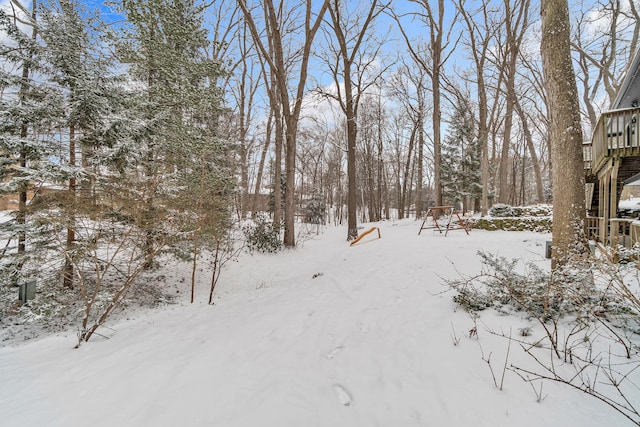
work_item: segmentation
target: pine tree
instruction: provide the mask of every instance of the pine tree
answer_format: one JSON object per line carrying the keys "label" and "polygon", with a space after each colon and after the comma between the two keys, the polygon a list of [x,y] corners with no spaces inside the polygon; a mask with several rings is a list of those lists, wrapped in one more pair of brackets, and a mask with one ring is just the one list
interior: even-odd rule
{"label": "pine tree", "polygon": [[463,207],[464,212],[471,209],[477,212],[480,210],[480,203],[482,195],[481,163],[482,153],[482,146],[481,141],[474,136],[464,151],[461,163],[461,168],[463,175],[463,183],[462,195],[464,196]]}
{"label": "pine tree", "polygon": [[480,144],[477,138],[474,138],[474,120],[471,108],[466,99],[459,99],[449,125],[449,132],[443,143],[442,152],[442,167],[441,176],[444,196],[447,202],[457,206],[461,204],[463,210],[467,210],[471,200],[475,200],[481,197],[481,185]]}
{"label": "pine tree", "polygon": [[226,73],[221,63],[207,57],[210,44],[203,22],[203,10],[192,0],[157,0],[137,1],[123,0],[121,10],[130,24],[123,29],[124,36],[116,41],[121,60],[129,65],[130,76],[140,87],[136,100],[144,122],[150,123],[136,141],[143,155],[140,165],[143,172],[140,184],[144,191],[144,210],[140,224],[148,233],[147,243],[150,248],[158,234],[155,225],[169,215],[176,215],[176,226],[192,238],[194,260],[203,244],[210,241],[217,248],[229,229],[230,201],[235,184],[230,166],[229,144],[217,134],[222,107],[222,92],[215,83]]}
{"label": "pine tree", "polygon": [[[191,209],[206,209],[204,203],[197,200],[219,200],[228,197],[230,173],[226,167],[226,147],[217,134],[217,125],[221,108],[221,92],[214,83],[224,72],[221,63],[207,58],[206,51],[210,43],[202,22],[202,11],[193,0],[152,0],[140,1],[122,0],[120,11],[128,19],[128,25],[121,29],[124,35],[116,41],[121,60],[129,65],[130,77],[142,87],[136,100],[148,125],[146,133],[139,135],[137,141],[143,154],[141,166],[144,173],[141,184],[144,190],[145,212],[140,225],[148,231],[148,245],[153,245],[155,223],[167,213],[167,206],[187,206]],[[217,208],[218,217],[222,223],[225,218]],[[190,198],[192,203],[184,205],[184,198]],[[199,194],[201,187],[205,193]]]}
{"label": "pine tree", "polygon": [[[72,251],[76,238],[76,217],[79,209],[91,207],[90,198],[90,189],[86,184],[90,175],[83,170],[89,167],[91,146],[95,144],[91,137],[103,115],[108,111],[106,106],[109,92],[107,85],[109,72],[97,51],[98,42],[89,36],[99,34],[100,25],[96,25],[97,21],[85,12],[85,18],[81,18],[79,7],[74,1],[66,0],[48,3],[41,10],[42,17],[40,35],[45,48],[44,53],[49,81],[63,96],[62,109],[65,113],[58,124],[58,130],[66,155],[61,160],[67,167],[69,178],[64,184],[68,191],[59,193],[61,205],[65,211],[66,232],[65,251]],[[73,288],[74,276],[73,266],[69,258],[65,256],[65,264],[63,272],[63,287]],[[78,198],[78,180],[84,183],[84,197]]]}
{"label": "pine tree", "polygon": [[326,207],[326,203],[323,195],[319,192],[317,188],[314,188],[311,197],[308,201],[305,206],[304,212],[305,218],[305,222],[318,225],[325,223]]}
{"label": "pine tree", "polygon": [[47,86],[42,76],[43,68],[43,48],[37,43],[38,26],[35,0],[31,6],[31,15],[20,19],[27,22],[28,34],[18,27],[16,19],[0,8],[0,31],[8,35],[0,43],[0,50],[7,66],[0,70],[1,93],[0,110],[0,195],[18,195],[19,203],[13,219],[0,225],[1,240],[9,241],[3,250],[0,266],[2,279],[14,283],[28,280],[42,270],[42,264],[29,263],[41,255],[46,242],[37,241],[47,235],[38,234],[40,228],[33,225],[43,207],[31,201],[39,193],[43,184],[56,182],[64,178],[66,171],[56,158],[54,123],[61,114],[59,92]]}

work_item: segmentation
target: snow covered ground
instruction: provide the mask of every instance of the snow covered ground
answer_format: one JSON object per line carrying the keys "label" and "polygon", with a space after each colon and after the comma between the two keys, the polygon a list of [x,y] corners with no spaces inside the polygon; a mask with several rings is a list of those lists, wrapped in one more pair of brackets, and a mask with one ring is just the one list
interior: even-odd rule
{"label": "snow covered ground", "polygon": [[[367,238],[352,248],[345,241],[346,229],[328,227],[293,250],[273,255],[245,254],[222,274],[214,306],[206,305],[208,278],[203,271],[195,305],[188,304],[186,291],[180,304],[168,305],[149,313],[133,313],[130,319],[100,330],[101,335],[75,350],[75,334],[53,336],[12,347],[0,348],[0,425],[7,426],[381,426],[488,427],[593,426],[624,426],[632,424],[598,401],[559,384],[544,383],[540,404],[531,386],[507,370],[502,391],[495,387],[487,359],[501,382],[509,340],[490,334],[487,329],[505,332],[531,326],[534,338],[544,336],[537,326],[527,319],[484,311],[477,323],[478,337],[468,335],[476,323],[466,312],[457,309],[442,279],[480,271],[479,248],[511,258],[524,258],[548,267],[549,261],[544,259],[544,243],[550,235],[523,232],[453,231],[446,237],[426,230],[418,237],[419,222],[407,221],[377,223],[383,238]],[[507,362],[526,366],[532,360],[513,344]],[[188,286],[187,271],[175,269],[166,275],[184,288]]]}

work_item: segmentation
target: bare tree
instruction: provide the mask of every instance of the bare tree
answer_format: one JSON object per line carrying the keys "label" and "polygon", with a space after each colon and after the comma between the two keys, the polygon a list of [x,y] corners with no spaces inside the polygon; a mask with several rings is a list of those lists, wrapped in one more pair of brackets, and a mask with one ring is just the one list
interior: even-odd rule
{"label": "bare tree", "polygon": [[[521,50],[519,78],[519,84],[520,92],[518,102],[528,119],[528,125],[530,132],[538,143],[538,147],[530,147],[530,154],[532,148],[536,149],[538,166],[540,170],[540,178],[542,182],[537,184],[539,190],[542,183],[542,201],[546,201],[550,197],[545,191],[545,183],[551,180],[550,170],[551,166],[549,132],[549,120],[550,114],[549,105],[542,67],[539,56],[539,52],[526,53]],[[537,182],[538,180],[537,173],[534,169]]]}
{"label": "bare tree", "polygon": [[428,56],[413,47],[417,44],[410,39],[401,22],[401,16],[394,15],[410,53],[415,62],[427,72],[431,79],[432,103],[433,103],[432,118],[434,173],[434,193],[436,205],[442,205],[441,164],[441,101],[442,71],[446,62],[455,49],[458,38],[452,42],[451,38],[455,23],[458,18],[458,11],[445,25],[445,18],[446,14],[444,0],[435,0],[435,6],[431,4],[431,0],[410,0],[417,5],[417,10],[409,15],[420,20],[427,26],[429,35],[428,42]]}
{"label": "bare tree", "polygon": [[262,187],[264,168],[268,151],[271,144],[272,133],[274,118],[273,110],[271,109],[265,126],[264,139],[262,146],[259,163],[257,169],[254,185],[254,192],[251,205],[252,218],[256,218],[258,207],[258,202],[260,195],[260,190]]}
{"label": "bare tree", "polygon": [[280,4],[277,9],[272,0],[265,0],[262,5],[265,18],[264,22],[266,39],[262,37],[252,13],[245,0],[237,0],[260,54],[267,64],[276,86],[285,126],[286,156],[285,161],[286,177],[284,223],[284,244],[288,247],[295,247],[294,214],[296,140],[298,120],[300,116],[307,78],[310,55],[313,41],[329,4],[329,0],[325,0],[314,17],[311,0],[306,0],[303,5],[299,5],[294,8],[303,8],[303,45],[300,50],[300,63],[298,67],[297,88],[292,103],[290,99],[289,88],[289,77],[287,73],[285,51],[286,42],[282,26],[284,20],[283,13],[292,11],[284,11],[284,3]]}
{"label": "bare tree", "polygon": [[249,165],[252,142],[248,136],[252,121],[255,108],[255,96],[260,84],[260,80],[256,70],[258,66],[250,54],[252,47],[251,39],[246,25],[242,25],[237,34],[237,50],[240,56],[237,68],[238,72],[234,79],[230,92],[234,99],[237,111],[238,143],[238,152],[240,159],[240,185],[241,189],[240,206],[240,217],[245,219],[249,206]]}
{"label": "bare tree", "polygon": [[410,64],[401,60],[401,65],[391,77],[388,82],[390,94],[398,101],[407,117],[411,120],[412,128],[405,164],[398,211],[399,218],[405,218],[404,209],[410,201],[408,194],[411,189],[411,184],[408,179],[413,170],[412,165],[417,169],[416,186],[416,218],[422,217],[421,209],[422,199],[424,173],[425,125],[424,121],[428,114],[427,103],[427,89],[428,75],[426,70],[422,67],[414,67]]}
{"label": "bare tree", "polygon": [[466,2],[460,1],[458,5],[459,11],[467,27],[468,46],[474,62],[478,101],[478,138],[482,145],[481,173],[482,185],[481,216],[486,216],[489,203],[488,196],[489,174],[489,126],[488,121],[489,109],[487,95],[487,89],[484,75],[488,51],[496,30],[495,26],[491,21],[488,1],[483,1],[480,9],[475,12],[468,11]]}
{"label": "bare tree", "polygon": [[[578,11],[573,28],[572,47],[578,54],[577,62],[579,67],[578,78],[581,84],[583,106],[592,129],[595,127],[598,116],[598,110],[606,106],[615,99],[621,83],[621,79],[626,73],[637,48],[640,29],[640,17],[635,1],[623,2],[616,0],[606,0],[597,4],[596,8],[584,5],[582,10]],[[600,27],[602,31],[588,31],[595,27]]]}
{"label": "bare tree", "polygon": [[361,184],[359,190],[365,203],[362,207],[368,209],[368,221],[378,221],[382,219],[385,212],[384,205],[384,191],[385,185],[384,178],[386,139],[385,135],[387,110],[383,103],[383,97],[389,93],[383,90],[383,85],[381,81],[376,86],[376,93],[366,95],[362,100],[358,115],[359,133],[357,149],[359,154],[358,175]]}
{"label": "bare tree", "polygon": [[504,49],[502,53],[500,69],[505,75],[504,88],[506,103],[504,130],[500,160],[498,187],[498,202],[503,203],[508,203],[514,183],[510,187],[508,176],[511,137],[516,98],[516,77],[519,54],[523,39],[529,24],[529,0],[515,0],[512,5],[510,1],[505,2],[505,13],[504,28],[505,32],[504,43]]}
{"label": "bare tree", "polygon": [[264,74],[264,68],[260,56],[256,55],[252,37],[247,24],[243,19],[241,10],[236,0],[221,0],[205,5],[211,15],[211,30],[213,42],[208,53],[211,57],[220,61],[225,60],[228,64],[226,77],[220,84],[230,96],[235,107],[233,117],[234,128],[230,129],[237,141],[237,154],[239,158],[240,178],[240,191],[239,210],[241,218],[245,218],[248,210],[255,211],[255,204],[260,187],[268,143],[263,147],[261,161],[257,171],[258,181],[254,196],[249,200],[250,178],[250,163],[256,141],[250,134],[256,108],[256,94],[261,85],[261,78]]}
{"label": "bare tree", "polygon": [[327,33],[327,48],[324,55],[324,60],[330,70],[334,83],[334,90],[318,90],[324,95],[337,101],[346,118],[347,134],[347,173],[348,181],[347,214],[348,220],[347,241],[358,237],[357,225],[356,148],[358,128],[357,124],[359,104],[362,96],[369,87],[374,84],[381,72],[373,70],[382,44],[369,34],[376,19],[387,5],[374,0],[363,10],[349,11],[341,0],[331,0],[329,7],[331,34]]}
{"label": "bare tree", "polygon": [[[541,168],[538,159],[538,155],[535,148],[532,133],[529,124],[529,119],[521,104],[521,100],[517,99],[514,106],[519,117],[526,145],[531,161],[534,172],[536,187],[536,203],[543,203],[544,199],[544,193]],[[524,175],[523,180],[524,182]]]}

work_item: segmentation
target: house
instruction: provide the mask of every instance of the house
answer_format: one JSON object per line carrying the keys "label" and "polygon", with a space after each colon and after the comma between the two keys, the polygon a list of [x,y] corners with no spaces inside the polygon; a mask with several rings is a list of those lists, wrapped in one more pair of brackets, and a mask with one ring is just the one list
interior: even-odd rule
{"label": "house", "polygon": [[618,218],[618,206],[624,185],[634,180],[640,172],[640,136],[638,119],[640,119],[640,50],[635,55],[630,68],[609,111],[602,114],[595,128],[590,143],[584,144],[584,151],[586,182],[586,198],[588,214],[587,227],[590,237],[609,244],[625,243],[630,244],[640,240],[640,222],[629,219]]}
{"label": "house", "polygon": [[[27,204],[37,195],[41,196],[44,195],[64,191],[63,187],[51,184],[42,184],[37,187],[31,186],[27,191]],[[17,211],[19,208],[19,193],[7,194],[0,196],[0,211]]]}

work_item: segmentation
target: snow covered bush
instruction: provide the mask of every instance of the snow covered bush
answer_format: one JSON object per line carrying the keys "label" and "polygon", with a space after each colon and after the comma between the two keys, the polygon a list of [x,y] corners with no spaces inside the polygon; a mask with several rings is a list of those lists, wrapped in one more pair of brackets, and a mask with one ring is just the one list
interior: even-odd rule
{"label": "snow covered bush", "polygon": [[518,207],[514,207],[504,204],[495,204],[489,211],[490,216],[481,218],[471,218],[470,222],[473,228],[487,230],[523,231],[546,232],[551,232],[552,226],[552,206],[548,205],[537,205]]}
{"label": "snow covered bush", "polygon": [[471,224],[472,228],[492,231],[496,230],[513,231],[531,231],[544,233],[547,232],[551,232],[552,226],[552,221],[551,217],[544,217],[512,217],[496,218],[492,217],[480,218],[473,218],[469,220]]}
{"label": "snow covered bush", "polygon": [[479,251],[484,268],[481,274],[471,279],[447,281],[448,285],[458,293],[452,299],[468,311],[478,311],[490,308],[507,313],[516,311],[523,312],[544,322],[571,314],[578,314],[588,306],[590,311],[601,310],[609,312],[618,311],[608,303],[613,299],[593,284],[593,274],[590,270],[569,269],[561,274],[551,276],[535,264],[529,262],[523,269],[519,269],[519,260],[509,260]]}
{"label": "snow covered bush", "polygon": [[[583,260],[572,262],[550,274],[532,262],[522,266],[519,260],[511,260],[482,252],[478,252],[484,266],[481,273],[473,277],[447,281],[448,286],[456,292],[452,300],[468,311],[476,312],[491,308],[506,314],[520,312],[544,325],[551,323],[555,325],[564,318],[571,318],[573,323],[586,324],[598,323],[605,319],[628,332],[640,332],[640,301],[637,294],[637,289],[640,282],[633,264],[622,265],[599,259],[592,259],[588,263]],[[552,342],[554,348],[560,343]]]}
{"label": "snow covered bush", "polygon": [[[640,280],[634,260],[640,259],[640,248],[633,248],[627,255],[628,263],[621,264],[598,258],[576,259],[550,273],[530,262],[524,266],[517,260],[510,260],[480,252],[484,269],[478,275],[446,282],[456,293],[452,299],[467,311],[475,313],[492,308],[504,314],[521,314],[537,323],[544,337],[535,337],[531,328],[517,340],[526,354],[531,357],[534,367],[512,364],[508,369],[531,384],[545,380],[562,383],[598,399],[625,416],[636,425],[640,425],[640,404],[630,398],[636,391],[634,373],[640,366],[640,344],[637,335],[640,330],[640,305],[639,290]],[[513,341],[511,334],[491,332]]]}
{"label": "snow covered bush", "polygon": [[525,206],[516,208],[521,211],[521,216],[532,217],[551,217],[553,213],[553,205],[539,204],[537,205]]}
{"label": "snow covered bush", "polygon": [[312,224],[324,224],[325,220],[326,210],[326,204],[324,199],[318,191],[314,191],[310,200],[306,204],[304,208],[304,214],[305,222]]}
{"label": "snow covered bush", "polygon": [[246,246],[249,251],[256,251],[266,253],[271,253],[279,251],[282,247],[282,243],[279,232],[271,221],[265,215],[258,215],[252,224],[246,225],[242,228],[242,230],[246,240]]}
{"label": "snow covered bush", "polygon": [[493,217],[510,217],[519,216],[519,210],[510,206],[506,204],[500,204],[500,203],[492,206],[489,210],[489,215]]}

